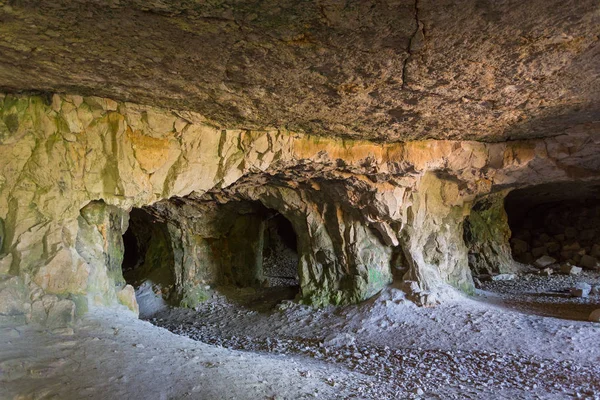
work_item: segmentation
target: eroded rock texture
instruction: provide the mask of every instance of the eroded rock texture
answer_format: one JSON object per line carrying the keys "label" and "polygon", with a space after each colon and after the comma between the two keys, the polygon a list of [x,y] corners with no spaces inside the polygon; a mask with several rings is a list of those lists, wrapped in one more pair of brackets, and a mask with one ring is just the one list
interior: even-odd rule
{"label": "eroded rock texture", "polygon": [[122,268],[126,254],[123,238],[128,228],[146,224],[136,210],[140,207],[153,225],[136,238],[138,248],[148,247],[143,257],[134,257],[133,267],[169,278],[169,300],[189,305],[202,300],[204,284],[263,285],[264,279],[260,254],[267,209],[290,221],[297,239],[299,299],[315,305],[350,303],[367,299],[397,277],[417,303],[434,304],[449,285],[468,292],[473,288],[468,254],[475,270],[501,271],[510,265],[509,230],[502,201],[511,188],[537,184],[573,182],[583,187],[600,179],[600,138],[596,132],[577,129],[556,137],[498,143],[435,140],[399,143],[385,143],[325,137],[280,130],[251,130],[227,129],[207,124],[202,115],[187,111],[172,111],[102,98],[69,95],[37,96],[0,96],[0,232],[0,294],[3,316],[62,325],[91,305],[123,304],[137,312],[131,288],[125,284]]}
{"label": "eroded rock texture", "polygon": [[599,64],[600,8],[596,0],[465,1],[401,0],[287,0],[209,1],[114,0],[102,6],[91,0],[24,1],[0,2],[0,85],[5,91],[36,90],[92,95],[199,112],[223,127],[261,129],[281,126],[293,131],[386,141],[434,138],[495,141],[560,135],[571,129],[597,129],[600,95]]}

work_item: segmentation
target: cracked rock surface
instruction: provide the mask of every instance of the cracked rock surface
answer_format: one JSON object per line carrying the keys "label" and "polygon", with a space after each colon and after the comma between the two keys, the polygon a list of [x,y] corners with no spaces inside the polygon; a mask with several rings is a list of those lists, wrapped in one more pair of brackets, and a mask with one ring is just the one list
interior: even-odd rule
{"label": "cracked rock surface", "polygon": [[218,123],[233,128],[285,127],[293,131],[390,141],[434,138],[491,141],[561,135],[567,130],[597,130],[600,97],[599,62],[600,7],[595,0],[535,0],[524,2],[402,0],[398,1],[273,1],[265,0],[217,2],[116,0],[101,8],[92,0],[40,2],[29,1],[0,1],[0,87],[5,91],[31,90],[103,96],[140,103],[199,112]]}

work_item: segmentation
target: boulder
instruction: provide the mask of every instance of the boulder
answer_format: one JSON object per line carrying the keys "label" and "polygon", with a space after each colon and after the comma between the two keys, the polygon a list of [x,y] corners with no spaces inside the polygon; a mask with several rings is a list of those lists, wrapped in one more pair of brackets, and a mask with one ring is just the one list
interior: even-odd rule
{"label": "boulder", "polygon": [[546,233],[542,233],[539,237],[540,242],[542,243],[546,243],[550,241],[551,241],[551,237],[547,234]]}
{"label": "boulder", "polygon": [[539,246],[541,247],[536,247],[532,249],[531,253],[534,258],[539,258],[547,254],[547,251],[545,246]]}
{"label": "boulder", "polygon": [[595,230],[593,229],[585,229],[580,232],[579,239],[583,241],[589,241],[594,239],[595,235]]}
{"label": "boulder", "polygon": [[546,268],[542,270],[541,270],[538,272],[540,276],[544,276],[548,277],[552,275],[554,271],[552,268]]}
{"label": "boulder", "polygon": [[514,280],[516,276],[514,275],[516,274],[500,274],[492,276],[492,281],[503,281]]}
{"label": "boulder", "polygon": [[552,264],[556,263],[557,260],[552,257],[545,255],[536,260],[534,264],[536,267],[540,268],[544,268]]}
{"label": "boulder", "polygon": [[578,242],[574,242],[572,243],[566,244],[562,246],[562,251],[568,251],[575,252],[581,249],[581,247],[579,243]]}
{"label": "boulder", "polygon": [[546,251],[549,253],[554,253],[560,251],[561,247],[559,243],[555,242],[547,242],[545,245]]}
{"label": "boulder", "polygon": [[578,233],[577,229],[576,229],[573,227],[567,227],[564,232],[566,238],[572,239],[573,238],[577,237]]}
{"label": "boulder", "polygon": [[560,259],[564,261],[571,260],[574,255],[574,252],[570,251],[566,251],[562,250],[560,254]]}
{"label": "boulder", "polygon": [[512,248],[514,255],[520,255],[525,253],[528,251],[529,247],[528,243],[525,241],[517,238],[513,238],[511,241],[512,245]]}
{"label": "boulder", "polygon": [[137,301],[136,302],[135,290],[132,285],[127,284],[117,293],[117,297],[120,303],[127,307],[137,315],[139,315],[139,307]]}
{"label": "boulder", "polygon": [[574,275],[578,275],[582,272],[582,268],[567,263],[560,266],[560,271],[565,274]]}
{"label": "boulder", "polygon": [[589,255],[582,255],[580,260],[579,263],[583,268],[590,269],[597,269],[598,265],[598,261],[596,258]]}
{"label": "boulder", "polygon": [[594,322],[600,322],[600,309],[595,309],[597,310],[592,311],[589,316],[589,321]]}
{"label": "boulder", "polygon": [[8,254],[0,258],[0,275],[8,275],[13,261],[13,258],[12,254]]}
{"label": "boulder", "polygon": [[600,258],[600,244],[594,244],[591,249],[590,254],[591,256],[596,258]]}
{"label": "boulder", "polygon": [[526,253],[525,253],[518,258],[519,261],[524,264],[531,264],[533,263],[535,259],[532,255],[532,254],[528,252]]}
{"label": "boulder", "polygon": [[575,284],[575,287],[571,288],[570,291],[571,295],[575,297],[580,297],[584,298],[588,297],[590,293],[592,288],[591,285],[583,282],[582,282]]}

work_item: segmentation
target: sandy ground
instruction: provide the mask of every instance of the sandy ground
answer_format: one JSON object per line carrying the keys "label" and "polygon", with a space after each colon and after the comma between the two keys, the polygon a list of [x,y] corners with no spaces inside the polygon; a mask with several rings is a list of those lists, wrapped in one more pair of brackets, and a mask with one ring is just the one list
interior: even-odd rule
{"label": "sandy ground", "polygon": [[[373,378],[345,370],[341,367],[294,357],[256,354],[230,350],[208,345],[179,336],[135,318],[131,314],[121,311],[98,309],[91,312],[76,328],[73,332],[46,332],[30,327],[4,328],[0,334],[0,399],[240,399],[351,398],[361,397],[355,388],[372,386]],[[352,387],[338,383],[352,381]]]}
{"label": "sandy ground", "polygon": [[[274,301],[291,293],[224,290],[196,310],[171,309],[154,316],[151,323],[166,327],[177,335],[120,311],[101,309],[93,310],[70,332],[45,332],[31,327],[3,328],[0,333],[0,399],[39,399],[129,399],[295,399],[304,398],[347,399],[428,398],[447,399],[554,399],[573,398],[600,399],[600,324],[546,316],[553,308],[553,302],[582,315],[581,307],[600,308],[600,298],[576,299],[551,295],[570,282],[551,281],[554,292],[532,277],[532,283],[512,282],[490,284],[473,299],[458,295],[444,304],[431,308],[420,308],[407,301],[401,291],[390,287],[376,298],[357,306],[317,310],[286,301],[272,309]],[[532,305],[532,299],[539,299],[545,306]],[[529,296],[534,292],[551,294]]]}

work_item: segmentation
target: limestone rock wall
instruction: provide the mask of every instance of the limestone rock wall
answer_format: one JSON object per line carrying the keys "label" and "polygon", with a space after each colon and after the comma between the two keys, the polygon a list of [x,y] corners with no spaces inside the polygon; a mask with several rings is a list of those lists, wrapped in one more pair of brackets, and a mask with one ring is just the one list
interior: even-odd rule
{"label": "limestone rock wall", "polygon": [[[573,130],[552,138],[487,144],[467,141],[426,141],[389,144],[306,135],[280,130],[230,130],[209,125],[201,115],[113,101],[105,98],[58,95],[48,97],[0,95],[0,219],[3,231],[0,256],[1,296],[20,300],[2,310],[2,314],[24,319],[65,319],[91,304],[129,303],[118,266],[122,257],[122,235],[127,227],[127,212],[133,207],[151,205],[167,199],[210,200],[222,205],[234,200],[257,201],[290,219],[298,236],[302,297],[313,304],[357,302],[374,294],[390,281],[392,264],[400,251],[407,261],[406,279],[416,281],[418,299],[434,298],[437,288],[449,283],[468,291],[472,286],[461,224],[477,197],[502,189],[546,182],[579,181],[598,178],[600,137],[595,129]],[[202,268],[202,260],[212,254],[209,241],[178,224],[168,224],[176,266],[175,283],[190,290],[218,272]]]}
{"label": "limestone rock wall", "polygon": [[465,241],[469,250],[469,264],[472,271],[476,274],[501,274],[514,272],[514,267],[510,244],[511,232],[506,211],[504,205],[505,191],[481,198],[476,202],[466,220],[464,232]]}

